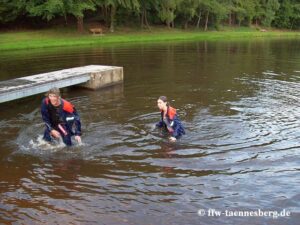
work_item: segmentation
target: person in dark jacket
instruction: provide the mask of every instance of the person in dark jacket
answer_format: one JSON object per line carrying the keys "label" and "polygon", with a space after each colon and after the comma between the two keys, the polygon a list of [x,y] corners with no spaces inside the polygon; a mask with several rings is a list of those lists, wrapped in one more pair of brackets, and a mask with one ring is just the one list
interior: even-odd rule
{"label": "person in dark jacket", "polygon": [[170,136],[169,139],[170,141],[174,142],[183,135],[185,134],[185,131],[183,126],[180,120],[177,115],[176,110],[176,109],[170,106],[167,100],[167,96],[160,96],[157,101],[157,105],[161,112],[161,118],[160,122],[156,124],[156,127],[161,128],[162,128],[166,131],[167,131]]}
{"label": "person in dark jacket", "polygon": [[52,88],[46,93],[46,97],[42,100],[41,111],[42,118],[45,123],[46,128],[45,129],[43,139],[49,142],[53,141],[53,138],[58,139],[61,137],[64,143],[68,146],[72,146],[71,136],[75,135],[75,140],[79,143],[81,143],[81,125],[80,118],[74,106],[69,102],[61,98],[60,90],[57,87]]}

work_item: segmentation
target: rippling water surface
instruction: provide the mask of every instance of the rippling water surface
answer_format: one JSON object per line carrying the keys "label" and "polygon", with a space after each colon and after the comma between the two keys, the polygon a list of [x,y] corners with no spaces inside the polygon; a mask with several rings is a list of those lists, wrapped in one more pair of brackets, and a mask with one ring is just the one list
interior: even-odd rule
{"label": "rippling water surface", "polygon": [[[298,224],[300,208],[299,177],[300,124],[299,120],[300,110],[300,40],[279,40],[275,39],[237,42],[197,42],[113,47],[80,49],[54,49],[47,51],[27,51],[15,53],[5,53],[0,56],[0,74],[2,80],[66,68],[94,64],[124,66],[125,77],[124,84],[94,92],[75,88],[63,89],[63,96],[74,103],[81,115],[83,127],[83,145],[67,148],[59,144],[52,146],[40,140],[43,129],[39,108],[42,95],[32,97],[0,105],[0,149],[0,224]],[[169,143],[153,126],[159,119],[159,113],[156,107],[156,98],[161,95],[167,95],[185,125],[187,134],[178,143]],[[282,217],[272,216],[228,216],[226,212],[262,210],[276,212],[287,211],[292,214]],[[211,208],[222,212],[221,216],[209,214]],[[207,215],[201,215],[201,208]]]}

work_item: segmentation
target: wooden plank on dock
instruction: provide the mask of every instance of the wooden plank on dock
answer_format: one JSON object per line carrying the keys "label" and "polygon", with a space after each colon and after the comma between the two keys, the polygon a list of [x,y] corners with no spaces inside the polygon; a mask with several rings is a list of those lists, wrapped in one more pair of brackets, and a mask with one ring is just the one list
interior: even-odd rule
{"label": "wooden plank on dock", "polygon": [[75,85],[80,84],[86,88],[95,89],[121,82],[123,81],[123,68],[121,67],[108,66],[96,65],[90,65],[88,66],[79,67],[46,73],[39,74],[31,76],[23,77],[5,81],[0,82],[0,103],[9,101],[45,92],[47,92],[50,88],[55,87],[61,88]]}

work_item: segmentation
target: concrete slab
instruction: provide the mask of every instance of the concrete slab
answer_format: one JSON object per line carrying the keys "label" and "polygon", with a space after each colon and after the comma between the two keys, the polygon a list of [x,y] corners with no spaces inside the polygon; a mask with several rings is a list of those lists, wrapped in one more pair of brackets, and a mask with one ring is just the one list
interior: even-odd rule
{"label": "concrete slab", "polygon": [[90,65],[86,66],[67,69],[46,73],[39,74],[0,82],[0,103],[9,101],[41,93],[46,92],[52,87],[56,87],[61,88],[81,84],[80,86],[94,90],[119,83],[123,81],[123,68],[121,67],[110,66],[94,65]]}

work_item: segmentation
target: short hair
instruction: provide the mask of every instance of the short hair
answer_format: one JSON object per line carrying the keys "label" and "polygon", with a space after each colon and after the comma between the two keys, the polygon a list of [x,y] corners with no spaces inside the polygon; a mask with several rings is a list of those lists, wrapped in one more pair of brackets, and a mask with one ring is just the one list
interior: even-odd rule
{"label": "short hair", "polygon": [[161,96],[157,99],[163,100],[161,101],[166,102],[168,101],[166,96]]}
{"label": "short hair", "polygon": [[46,96],[50,96],[48,95],[53,94],[57,96],[61,96],[61,94],[59,88],[55,87],[54,87],[50,89],[49,89],[47,93],[46,92]]}

